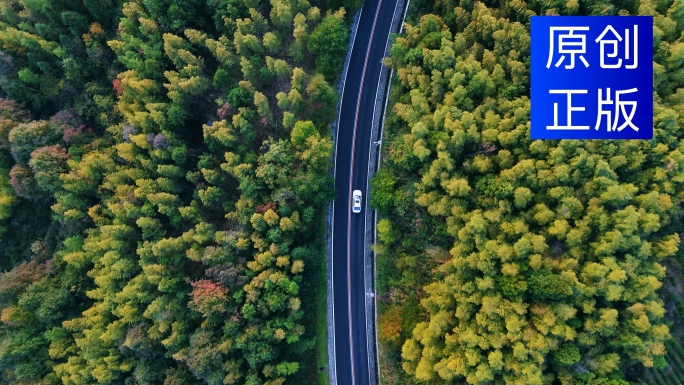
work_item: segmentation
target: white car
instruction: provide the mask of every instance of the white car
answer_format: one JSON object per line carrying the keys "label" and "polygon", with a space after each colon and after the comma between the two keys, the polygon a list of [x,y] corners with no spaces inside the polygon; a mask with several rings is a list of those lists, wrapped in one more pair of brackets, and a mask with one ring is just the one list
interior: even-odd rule
{"label": "white car", "polygon": [[362,192],[359,190],[354,190],[352,196],[352,209],[353,213],[359,213],[361,212]]}

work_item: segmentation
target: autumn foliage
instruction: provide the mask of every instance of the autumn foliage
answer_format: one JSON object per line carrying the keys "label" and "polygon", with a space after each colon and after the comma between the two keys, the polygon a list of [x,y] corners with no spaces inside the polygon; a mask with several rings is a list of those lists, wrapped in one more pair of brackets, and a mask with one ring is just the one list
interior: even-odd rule
{"label": "autumn foliage", "polygon": [[192,289],[192,300],[189,304],[189,307],[201,313],[205,316],[213,312],[217,312],[221,313],[226,311],[224,305],[227,300],[227,289],[220,284],[207,280],[199,280],[191,283]]}
{"label": "autumn foliage", "polygon": [[[400,330],[401,349],[389,343],[386,348],[411,382],[487,384],[491,383],[528,384],[625,383],[632,367],[665,367],[665,342],[671,338],[664,303],[657,293],[666,272],[660,261],[679,253],[680,245],[684,158],[681,154],[684,79],[677,76],[684,62],[674,59],[682,46],[684,24],[675,21],[681,3],[643,1],[633,4],[605,1],[587,3],[462,2],[458,4],[434,3],[435,14],[425,14],[395,39],[388,63],[396,72],[385,140],[384,168],[372,182],[371,203],[386,215],[378,224],[379,297],[388,299],[387,311],[379,316],[381,337],[390,343],[388,331]],[[530,47],[529,16],[538,14],[654,15],[657,42],[654,46],[655,92],[654,141],[530,141],[529,63]],[[393,313],[403,308],[402,320]],[[388,320],[401,321],[401,329]]]}
{"label": "autumn foliage", "polygon": [[378,321],[378,338],[385,343],[387,343],[396,348],[400,340],[401,334],[401,330],[403,322],[402,317],[402,307],[394,307],[385,311],[380,317]]}
{"label": "autumn foliage", "polygon": [[[348,30],[343,9],[329,9],[326,2],[274,0],[260,4],[225,0],[142,1],[98,0],[16,2],[0,0],[0,73],[0,197],[0,285],[0,384],[253,384],[313,383],[317,377],[316,322],[323,256],[319,227],[325,207],[332,198],[330,125],[336,112],[339,57],[346,51]],[[316,41],[335,41],[334,51],[312,50],[306,43],[315,30]],[[316,67],[317,55],[326,55],[325,75]]]}

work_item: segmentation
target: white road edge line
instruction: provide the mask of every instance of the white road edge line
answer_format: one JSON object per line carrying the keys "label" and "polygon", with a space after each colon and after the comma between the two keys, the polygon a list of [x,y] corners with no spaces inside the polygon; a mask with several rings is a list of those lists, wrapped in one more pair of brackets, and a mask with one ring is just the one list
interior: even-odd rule
{"label": "white road edge line", "polygon": [[[334,292],[334,228],[335,200],[332,201],[331,226],[331,232],[330,236],[331,242],[331,284],[332,324],[333,353],[336,357],[335,319]],[[337,124],[337,127],[335,135],[335,155],[333,159],[334,166],[333,169],[333,180],[336,175],[338,139],[339,137],[339,125],[344,96],[344,92],[346,85],[346,80],[349,68],[351,64],[351,58],[356,38],[356,31],[354,31],[350,47],[349,56],[349,62],[344,70],[341,94],[339,104]],[[333,357],[335,376],[335,383],[330,385],[337,385],[337,359]],[[359,9],[358,24],[360,22],[364,7],[362,6],[360,10]]]}
{"label": "white road edge line", "polygon": [[[383,109],[383,115],[380,119],[380,128],[377,139],[378,143],[377,158],[376,160],[377,164],[376,171],[379,171],[380,167],[382,146],[382,141],[385,123],[385,117],[387,113],[387,108],[393,75],[394,71],[391,69],[387,79],[388,83],[384,97],[385,101]],[[377,329],[378,325],[377,316],[377,289],[373,298],[375,332],[375,348],[378,384],[380,384],[380,371],[379,348],[378,336]],[[408,0],[404,8],[400,26],[399,34],[403,33],[405,19],[410,5],[410,0]],[[377,244],[377,220],[378,214],[377,210],[374,210],[374,243]],[[377,256],[373,250],[374,257],[373,266],[373,279],[374,283],[373,287],[375,288],[376,269]],[[371,136],[371,151],[369,151],[368,174],[370,174],[370,161],[373,141]],[[384,53],[388,53],[387,49],[390,41],[390,36],[388,36]],[[376,90],[376,96],[380,87],[380,78]],[[368,192],[369,178],[367,178],[366,189]],[[395,6],[395,12],[398,5],[398,1]],[[375,115],[375,105],[373,115]]]}
{"label": "white road edge line", "polygon": [[[356,108],[354,126],[352,140],[352,148],[350,165],[349,188],[349,194],[352,190],[353,170],[354,161],[355,141],[358,125],[359,112],[360,108],[368,62],[380,9],[383,1],[379,0],[375,12],[375,14],[364,62]],[[350,267],[351,261],[351,252],[350,248],[351,240],[351,216],[348,216],[347,237],[347,265],[348,287],[348,297],[349,319],[350,354],[352,377],[352,385],[356,384],[355,383],[353,336],[352,303],[351,302],[351,271]],[[365,311],[365,264],[364,266],[364,313]],[[365,243],[365,233],[364,235],[364,245]],[[365,220],[364,227],[365,229]]]}
{"label": "white road edge line", "polygon": [[[373,303],[374,327],[376,361],[377,371],[377,383],[380,384],[379,358],[377,338],[377,296],[374,289],[372,299]],[[369,184],[370,183],[371,155],[373,151],[373,136],[371,131],[369,147],[366,186],[366,209],[370,208],[369,199],[370,195]],[[370,370],[371,370],[370,355],[371,350],[370,347],[371,342],[367,339],[367,356],[369,371],[369,383],[371,383]],[[374,238],[374,243],[377,243],[377,210],[374,210],[375,221],[374,228],[375,233]],[[389,44],[392,31],[390,30],[388,36],[383,52],[383,60],[385,57]],[[374,98],[377,102],[377,96],[379,92],[382,77],[379,75]],[[381,149],[382,131],[380,131],[378,138],[379,143],[378,154],[378,163],[379,161],[379,153]],[[365,244],[366,240],[367,222],[368,221],[364,220],[364,249],[366,249]],[[373,261],[373,290],[375,287],[374,283],[375,279],[375,261]],[[373,114],[373,120],[375,118],[377,103],[374,103]],[[380,127],[384,126],[384,113],[380,120]],[[364,288],[367,288],[366,275],[364,271]],[[364,250],[364,270],[366,265],[366,250]],[[385,114],[387,105],[388,95],[385,95]],[[393,14],[393,18],[399,2],[396,2]],[[392,81],[391,77],[386,80]],[[382,75],[382,66],[380,73]]]}

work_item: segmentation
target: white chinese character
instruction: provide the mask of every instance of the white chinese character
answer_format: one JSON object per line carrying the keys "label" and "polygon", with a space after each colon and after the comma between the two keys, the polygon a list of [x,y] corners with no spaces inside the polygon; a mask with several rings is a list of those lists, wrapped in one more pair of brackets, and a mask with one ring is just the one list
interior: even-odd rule
{"label": "white chinese character", "polygon": [[574,111],[585,111],[585,107],[573,107],[571,103],[571,98],[572,94],[587,94],[587,90],[549,90],[550,94],[567,94],[566,116],[566,120],[567,124],[564,126],[558,126],[558,103],[554,103],[554,126],[546,126],[547,130],[588,130],[591,128],[588,126],[572,126],[571,119],[571,113]]}
{"label": "white chinese character", "polygon": [[550,68],[554,54],[554,46],[555,44],[554,31],[565,31],[570,32],[565,34],[560,33],[557,35],[558,39],[558,53],[561,55],[558,61],[556,62],[555,67],[559,67],[565,59],[565,54],[570,55],[570,63],[565,65],[565,69],[573,69],[575,64],[575,55],[579,55],[580,60],[584,63],[585,67],[590,67],[583,54],[586,54],[586,35],[582,34],[574,34],[575,31],[588,31],[590,27],[550,27],[550,41],[549,54],[546,68]]}
{"label": "white chinese character", "polygon": [[[605,63],[605,58],[616,58],[618,55],[619,42],[623,42],[622,38],[612,26],[608,25],[595,41],[600,44],[600,67],[605,69],[620,68],[622,64],[622,58],[618,58],[616,63],[612,64]],[[625,66],[626,69],[633,69],[637,68],[638,62],[638,25],[634,25],[633,50],[633,63]],[[625,61],[630,60],[630,30],[625,28],[624,49],[624,57]],[[609,30],[616,39],[609,39],[607,35]],[[606,46],[611,46],[611,53],[606,53]]]}
{"label": "white chinese character", "polygon": [[[598,130],[602,120],[602,116],[606,115],[606,120],[608,131],[621,131],[628,126],[638,132],[639,128],[632,123],[633,118],[637,107],[637,101],[621,101],[620,96],[624,94],[634,93],[637,92],[637,88],[634,88],[615,92],[615,101],[613,102],[610,98],[610,88],[607,88],[605,101],[602,97],[602,89],[598,88],[598,93],[598,113],[595,129]],[[603,106],[606,105],[612,105],[614,102],[615,108],[612,115],[609,109],[604,111]],[[619,116],[618,111],[625,121],[621,126],[617,127]],[[631,110],[627,114],[626,106],[630,106]]]}

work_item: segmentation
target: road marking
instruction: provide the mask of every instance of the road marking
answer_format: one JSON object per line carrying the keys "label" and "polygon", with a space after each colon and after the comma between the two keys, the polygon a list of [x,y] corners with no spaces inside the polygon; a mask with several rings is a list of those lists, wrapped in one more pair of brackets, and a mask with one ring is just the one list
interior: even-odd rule
{"label": "road marking", "polygon": [[[379,122],[379,129],[377,141],[378,146],[377,153],[377,165],[372,165],[375,170],[379,169],[380,155],[382,147],[382,130],[384,127],[384,119],[388,102],[390,85],[392,79],[393,71],[391,71],[386,81],[387,82],[383,112]],[[377,373],[377,382],[380,382],[379,352],[377,336],[377,299],[374,294],[372,297],[373,304],[372,308],[373,312],[374,331],[375,343],[375,350]],[[382,67],[385,64],[381,64],[380,76],[378,77],[378,81],[375,92],[375,101],[373,111],[373,124],[374,124],[377,106],[377,100],[382,78]],[[367,176],[370,176],[371,164],[371,153],[375,151],[372,132],[371,132],[369,148],[368,161]],[[371,359],[370,357],[371,351],[370,347],[371,341],[367,339],[367,356],[369,372],[369,380],[370,382]],[[375,233],[373,242],[377,244],[377,210],[374,210],[374,224],[373,228]],[[387,40],[384,47],[383,54],[384,58],[390,44],[390,36],[392,29],[392,23],[390,23],[390,29]],[[375,292],[375,276],[376,260],[373,260],[373,289]],[[394,19],[400,1],[396,1],[392,16]],[[364,245],[365,247],[367,221],[364,217]],[[367,197],[369,189],[370,178],[366,177],[366,185]],[[364,268],[366,265],[366,251],[364,246]],[[366,275],[364,270],[364,287],[366,287]],[[369,199],[367,199],[366,208],[369,208]],[[368,314],[366,320],[366,325],[368,322]],[[403,27],[403,17],[402,19],[402,29]]]}
{"label": "road marking", "polygon": [[[375,13],[374,19],[364,63],[361,79],[359,93],[357,100],[352,141],[352,148],[350,165],[349,188],[349,192],[351,197],[354,163],[355,142],[358,125],[359,113],[363,91],[368,62],[380,9],[383,0],[379,0]],[[353,337],[353,333],[351,293],[351,215],[348,216],[347,237],[347,274],[348,288],[349,330],[350,355],[352,376],[352,385],[356,383],[355,379]],[[365,310],[365,294],[364,296],[364,312]],[[365,264],[364,266],[364,281],[365,279]],[[369,384],[370,382],[370,367],[369,369]]]}
{"label": "road marking", "polygon": [[[334,226],[335,202],[334,199],[332,203],[331,226],[331,264],[331,281],[332,328],[333,354],[333,358],[335,377],[335,383],[330,385],[336,385],[337,379],[336,339],[335,316],[335,310],[334,301],[335,297],[334,293],[335,289],[334,278]],[[344,80],[342,84],[342,90],[339,104],[338,115],[338,122],[335,141],[335,151],[333,177],[335,179],[336,174],[338,141],[340,126],[341,114],[348,71],[351,64],[351,58],[353,54],[353,49],[355,44],[356,36],[363,12],[363,4],[361,10],[360,8],[357,24],[357,29],[353,34],[349,56],[349,62],[344,70]]]}
{"label": "road marking", "polygon": [[[380,123],[380,131],[378,134],[377,166],[376,170],[380,171],[380,161],[382,157],[382,134],[385,127],[385,118],[387,115],[387,104],[389,101],[389,94],[392,87],[392,78],[394,75],[394,69],[391,69],[387,79],[387,89],[385,92],[385,106],[383,109],[382,119]],[[380,383],[380,352],[378,340],[378,295],[373,296],[373,314],[375,317],[375,360],[377,367],[378,383]],[[404,32],[404,23],[406,19],[406,15],[411,4],[411,0],[407,0],[406,4],[404,7],[399,30],[399,36]],[[375,214],[373,229],[374,230],[373,243],[377,243],[378,235],[378,210],[374,210]],[[377,254],[373,264],[373,287],[375,290],[375,282],[377,263]],[[368,169],[370,174],[370,151],[368,154]],[[389,36],[385,45],[385,52],[387,52],[387,47],[390,41]],[[394,12],[397,13],[398,1],[394,7]],[[368,180],[366,180],[366,189],[368,189]],[[392,28],[390,25],[390,33],[392,33]],[[378,79],[378,88],[380,87],[380,83]],[[375,115],[375,109],[372,114]]]}
{"label": "road marking", "polygon": [[[379,171],[381,158],[383,132],[385,124],[385,116],[387,112],[387,108],[393,75],[393,68],[388,75],[387,82],[383,112],[381,117],[377,143],[378,145],[375,169]],[[378,333],[377,332],[378,323],[377,318],[377,294],[373,298],[374,329],[376,362],[378,383],[380,378]],[[399,34],[403,33],[405,19],[411,0],[407,0],[406,6],[404,4],[403,15],[400,24]],[[374,209],[374,236],[373,243],[377,243],[377,220],[378,212]],[[375,282],[377,262],[377,255],[373,252],[376,257],[373,263],[373,289],[375,289]],[[367,174],[370,175],[371,162],[370,161],[373,141],[371,133],[371,142],[369,154],[368,169]],[[388,48],[390,41],[389,34],[383,55],[388,52]],[[376,89],[376,102],[377,100],[377,95],[380,85],[381,78],[379,77]],[[396,13],[399,1],[395,5],[393,18]],[[367,177],[366,189],[368,192],[369,180]],[[378,104],[375,104],[373,115],[375,118],[375,110]],[[368,354],[369,367],[370,369],[370,354]],[[392,25],[390,25],[390,35],[392,32]],[[367,341],[367,347],[371,343]],[[364,221],[364,230],[366,225]]]}

